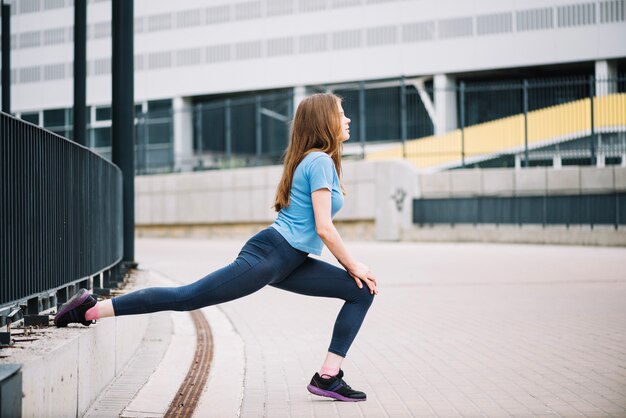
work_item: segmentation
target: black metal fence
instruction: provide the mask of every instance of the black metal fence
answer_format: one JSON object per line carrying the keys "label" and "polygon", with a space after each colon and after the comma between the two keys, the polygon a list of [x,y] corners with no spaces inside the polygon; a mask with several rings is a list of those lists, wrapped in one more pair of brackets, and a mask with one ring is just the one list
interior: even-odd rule
{"label": "black metal fence", "polygon": [[[352,141],[358,141],[368,159],[406,158],[420,168],[435,169],[544,166],[589,165],[626,165],[626,74],[610,79],[599,79],[591,75],[582,75],[563,78],[537,78],[484,81],[460,78],[450,82],[447,87],[436,87],[431,77],[374,83],[356,83],[334,89],[345,98],[344,108],[352,121]],[[384,147],[384,143],[402,143],[395,147]]]}
{"label": "black metal fence", "polygon": [[439,224],[508,224],[569,225],[612,225],[616,229],[626,224],[626,193],[611,193],[607,194],[571,195],[518,196],[502,197],[477,197],[434,199],[413,199],[413,222],[420,225]]}
{"label": "black metal fence", "polygon": [[[626,73],[611,79],[598,79],[589,74],[552,78],[486,79],[456,78],[443,86],[435,85],[433,77],[411,77],[306,87],[306,94],[331,91],[343,97],[345,114],[351,119],[351,139],[344,146],[345,157],[371,159],[406,158],[420,168],[450,169],[463,168],[588,165],[626,165]],[[277,164],[287,144],[296,99],[293,88],[245,94],[186,98],[184,106],[175,105],[172,99],[150,101],[136,105],[136,172],[142,174]],[[111,115],[109,106],[97,106],[90,110],[88,146],[107,158],[111,156]],[[65,136],[72,139],[71,109],[50,109],[38,112],[22,113],[21,117]]]}
{"label": "black metal fence", "polygon": [[36,314],[70,298],[78,285],[89,287],[91,277],[116,265],[122,258],[122,176],[118,168],[95,153],[62,137],[33,125],[2,113],[0,117],[0,325],[4,324],[8,315],[24,304],[28,314]]}

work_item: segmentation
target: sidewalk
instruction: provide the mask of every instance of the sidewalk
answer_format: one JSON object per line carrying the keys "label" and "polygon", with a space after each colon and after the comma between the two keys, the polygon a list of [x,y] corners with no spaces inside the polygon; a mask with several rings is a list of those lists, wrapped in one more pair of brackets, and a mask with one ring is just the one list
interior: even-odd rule
{"label": "sidewalk", "polygon": [[[248,297],[212,308],[216,319],[210,325],[232,330],[227,339],[220,330],[214,343],[216,351],[207,390],[196,416],[220,416],[218,411],[240,411],[241,417],[308,417],[529,416],[626,416],[626,249],[600,248],[474,244],[367,243],[348,243],[356,258],[367,262],[379,278],[380,291],[344,364],[348,384],[367,393],[369,401],[355,404],[335,402],[310,395],[305,386],[324,358],[340,301],[305,297],[268,287]],[[141,265],[179,282],[190,282],[233,261],[244,241],[168,239],[138,239],[136,256]],[[242,379],[232,378],[225,384],[236,396],[211,396],[211,391],[225,387],[214,380],[231,372]],[[326,248],[324,258],[333,261]]]}

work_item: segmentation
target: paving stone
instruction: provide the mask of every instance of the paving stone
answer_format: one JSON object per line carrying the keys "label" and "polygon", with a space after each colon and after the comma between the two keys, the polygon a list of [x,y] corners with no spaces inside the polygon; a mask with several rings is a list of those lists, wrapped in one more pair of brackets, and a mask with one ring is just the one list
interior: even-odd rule
{"label": "paving stone", "polygon": [[[354,242],[346,244],[357,259],[366,260],[378,276],[381,289],[343,366],[349,384],[368,393],[368,401],[349,405],[316,397],[307,393],[306,384],[323,359],[341,301],[295,295],[269,287],[247,297],[219,306],[244,343],[245,370],[241,417],[274,416],[337,417],[452,416],[625,416],[626,356],[626,250],[619,248],[540,246],[522,245],[383,243]],[[202,240],[138,239],[137,252],[144,265],[188,283],[232,261],[244,242],[223,240]],[[322,259],[333,261],[329,252]]]}

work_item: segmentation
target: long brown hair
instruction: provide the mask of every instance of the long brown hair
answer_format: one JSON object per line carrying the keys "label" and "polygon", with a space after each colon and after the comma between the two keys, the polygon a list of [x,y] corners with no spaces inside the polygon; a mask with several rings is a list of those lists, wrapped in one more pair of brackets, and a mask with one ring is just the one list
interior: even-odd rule
{"label": "long brown hair", "polygon": [[279,183],[273,207],[277,212],[290,205],[290,193],[295,169],[305,156],[314,151],[320,151],[328,154],[334,162],[340,181],[343,192],[341,164],[342,143],[341,139],[342,129],[342,118],[338,108],[338,103],[341,103],[341,98],[333,94],[321,93],[307,97],[298,105],[292,125],[290,140],[284,155],[284,167],[282,177]]}

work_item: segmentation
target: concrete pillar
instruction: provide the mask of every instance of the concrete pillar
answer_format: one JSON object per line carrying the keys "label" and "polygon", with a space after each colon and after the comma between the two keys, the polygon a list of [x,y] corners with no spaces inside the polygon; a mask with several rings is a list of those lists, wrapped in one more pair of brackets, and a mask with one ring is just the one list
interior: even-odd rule
{"label": "concrete pillar", "polygon": [[561,155],[557,154],[556,153],[553,157],[553,168],[556,169],[561,169],[562,167],[562,159]]}
{"label": "concrete pillar", "polygon": [[190,98],[177,97],[173,99],[173,111],[174,151],[174,159],[176,169],[182,171],[191,171],[193,166],[193,111],[192,102]]}
{"label": "concrete pillar", "polygon": [[434,97],[436,117],[435,126],[435,135],[441,135],[457,129],[457,123],[456,82],[454,78],[445,74],[438,74],[434,76]]}
{"label": "concrete pillar", "polygon": [[297,86],[293,88],[293,94],[294,98],[293,103],[293,110],[292,114],[295,115],[295,112],[297,108],[300,103],[306,96],[306,87],[304,86]]}
{"label": "concrete pillar", "polygon": [[612,61],[606,60],[600,60],[595,62],[596,96],[603,96],[617,92],[617,83],[618,71],[617,62],[613,60]]}

